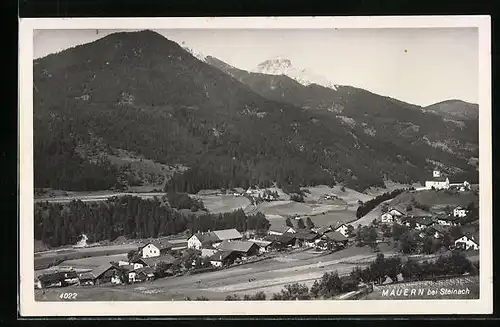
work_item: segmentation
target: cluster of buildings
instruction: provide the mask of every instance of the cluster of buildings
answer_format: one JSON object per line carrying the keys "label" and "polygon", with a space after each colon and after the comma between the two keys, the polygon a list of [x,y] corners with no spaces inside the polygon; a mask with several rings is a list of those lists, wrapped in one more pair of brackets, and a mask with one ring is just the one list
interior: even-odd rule
{"label": "cluster of buildings", "polygon": [[[402,206],[395,206],[388,209],[388,211],[382,214],[379,221],[383,224],[392,224],[397,223],[414,229],[421,232],[430,228],[435,232],[433,237],[439,238],[453,226],[462,226],[461,222],[461,218],[466,217],[468,213],[467,209],[461,206],[456,206],[450,214],[435,214],[416,208],[409,210]],[[465,250],[479,250],[479,236],[477,232],[471,232],[465,234],[454,240],[455,247],[464,249]]]}
{"label": "cluster of buildings", "polygon": [[445,189],[453,189],[461,191],[466,191],[470,190],[470,183],[466,181],[455,181],[451,182],[448,177],[443,176],[440,171],[434,169],[433,175],[431,180],[425,181],[425,189],[434,189],[438,190]]}
{"label": "cluster of buildings", "polygon": [[96,285],[106,283],[118,284],[143,282],[155,279],[155,274],[160,266],[165,274],[173,273],[168,269],[178,260],[168,252],[185,247],[179,244],[172,244],[168,241],[164,240],[158,240],[140,245],[134,256],[127,261],[112,262],[101,265],[90,271],[78,272],[71,268],[54,272],[39,276],[35,280],[35,288],[60,287],[72,285]]}

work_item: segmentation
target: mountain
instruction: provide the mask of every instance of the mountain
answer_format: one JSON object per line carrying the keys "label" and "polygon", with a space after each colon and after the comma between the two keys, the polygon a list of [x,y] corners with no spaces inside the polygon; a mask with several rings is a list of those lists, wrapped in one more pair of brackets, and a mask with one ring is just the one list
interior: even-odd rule
{"label": "mountain", "polygon": [[326,78],[311,71],[306,69],[299,69],[293,66],[290,60],[282,57],[278,57],[273,59],[264,61],[257,66],[252,72],[265,74],[272,75],[285,75],[293,79],[299,83],[305,86],[313,84],[319,85],[336,90],[337,86]]}
{"label": "mountain", "polygon": [[[470,168],[466,161],[441,149],[418,142],[411,143],[393,135],[377,137],[363,131],[370,127],[352,120],[341,111],[336,114],[320,108],[306,109],[280,96],[271,97],[210,64],[199,60],[180,45],[152,31],[114,33],[94,42],[75,47],[34,61],[34,153],[35,187],[69,190],[95,190],[130,186],[130,167],[113,163],[110,159],[115,153],[130,153],[163,165],[186,167],[174,173],[166,183],[166,188],[189,192],[210,188],[246,187],[253,184],[265,186],[275,182],[284,187],[340,183],[358,190],[383,184],[384,179],[406,182],[424,179],[436,164],[426,159],[433,158],[458,171],[465,172]],[[330,98],[330,91],[346,98],[343,102],[348,111],[354,110],[347,104],[364,98],[359,96],[348,97],[345,90],[339,92],[312,84],[307,87],[281,74],[271,79],[285,83],[280,87],[317,92],[318,99],[303,91],[311,105]],[[368,108],[363,108],[363,117],[380,106],[376,101]],[[266,84],[268,75],[255,74]],[[327,104],[335,111],[336,101]],[[407,125],[407,134],[415,130]],[[414,132],[416,141],[420,134]]]}
{"label": "mountain", "polygon": [[[247,85],[254,91],[267,98],[277,101],[286,102],[302,108],[306,111],[325,117],[335,118],[351,130],[354,135],[364,139],[374,148],[392,152],[394,156],[410,153],[412,157],[425,157],[428,164],[433,165],[452,174],[462,173],[472,168],[462,165],[466,161],[478,157],[478,140],[479,136],[477,119],[457,121],[438,116],[422,107],[372,93],[368,91],[354,87],[337,85],[335,90],[315,84],[304,85],[285,75],[266,74],[244,71],[225,63],[215,57],[207,56],[205,61],[210,64]],[[286,62],[285,66],[290,65]]]}
{"label": "mountain", "polygon": [[478,104],[469,103],[459,100],[447,100],[423,108],[425,109],[423,110],[437,114],[449,119],[468,120],[478,120],[479,114],[479,108]]}

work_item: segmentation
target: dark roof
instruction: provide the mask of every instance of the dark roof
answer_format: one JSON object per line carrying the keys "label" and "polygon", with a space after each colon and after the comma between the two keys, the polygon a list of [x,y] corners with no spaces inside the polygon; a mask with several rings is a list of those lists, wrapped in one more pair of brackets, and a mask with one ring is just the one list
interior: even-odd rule
{"label": "dark roof", "polygon": [[103,274],[110,269],[115,269],[117,268],[109,263],[107,263],[95,268],[91,273],[95,278],[97,278],[101,276]]}
{"label": "dark roof", "polygon": [[256,247],[259,246],[252,242],[248,241],[239,241],[235,240],[231,241],[226,240],[221,243],[217,248],[222,251],[233,251],[246,253],[251,250],[252,247]]}
{"label": "dark roof", "polygon": [[65,279],[72,278],[78,278],[78,274],[74,271],[58,271],[56,272],[39,276],[38,279],[42,282],[48,282],[61,281]]}
{"label": "dark roof", "polygon": [[443,233],[448,231],[449,229],[448,227],[439,225],[435,225],[431,227],[431,228],[440,233]]}
{"label": "dark roof", "polygon": [[219,251],[208,258],[212,261],[223,261],[229,257],[230,255],[234,253],[234,251]]}
{"label": "dark roof", "polygon": [[293,234],[287,233],[285,233],[281,235],[269,235],[265,237],[266,240],[271,241],[278,243],[288,243],[293,242],[296,238]]}
{"label": "dark roof", "polygon": [[162,262],[167,264],[171,264],[175,262],[176,258],[171,255],[167,254],[156,257],[144,258],[140,258],[135,261],[137,262],[141,262],[148,266],[153,266],[157,264]]}
{"label": "dark roof", "polygon": [[445,182],[447,178],[446,176],[442,176],[438,177],[434,177],[430,180],[432,181],[437,182]]}
{"label": "dark roof", "polygon": [[173,247],[173,246],[168,240],[164,239],[157,239],[146,243],[140,244],[139,247],[138,251],[140,251],[145,247],[150,244],[154,245],[156,247],[161,250],[169,249]]}
{"label": "dark roof", "polygon": [[438,220],[449,221],[455,221],[460,219],[460,217],[456,217],[452,215],[444,215],[437,217]]}
{"label": "dark roof", "polygon": [[154,272],[154,268],[152,267],[141,267],[143,268],[136,269],[136,273],[139,274],[143,273],[147,275],[148,274],[153,274]]}
{"label": "dark roof", "polygon": [[424,217],[417,217],[415,220],[415,222],[421,225],[427,225],[425,226],[431,225],[435,222],[432,219]]}
{"label": "dark roof", "polygon": [[82,280],[91,280],[95,279],[94,275],[90,272],[87,272],[80,274],[79,279]]}
{"label": "dark roof", "polygon": [[294,236],[298,239],[302,240],[306,240],[310,241],[315,239],[319,237],[319,235],[318,234],[308,230],[298,230]]}
{"label": "dark roof", "polygon": [[407,212],[408,215],[414,217],[430,217],[433,215],[429,212],[418,208],[413,208],[412,210]]}
{"label": "dark roof", "polygon": [[340,242],[341,241],[347,241],[348,239],[341,233],[337,231],[330,231],[332,232],[325,233],[324,236],[329,239],[331,240]]}

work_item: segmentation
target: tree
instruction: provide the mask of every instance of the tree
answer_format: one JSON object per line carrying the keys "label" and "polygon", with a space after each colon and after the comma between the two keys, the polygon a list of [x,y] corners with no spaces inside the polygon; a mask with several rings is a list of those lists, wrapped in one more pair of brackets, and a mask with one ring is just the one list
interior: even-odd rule
{"label": "tree", "polygon": [[310,229],[314,228],[315,226],[310,217],[307,217],[306,222],[307,228]]}
{"label": "tree", "polygon": [[463,236],[463,232],[461,227],[459,226],[452,226],[449,231],[450,232],[450,236],[455,240]]}
{"label": "tree", "polygon": [[280,293],[273,293],[272,300],[310,300],[309,288],[304,284],[295,283],[293,284],[289,284],[284,286]]}
{"label": "tree", "polygon": [[298,228],[303,229],[306,227],[303,220],[301,219],[299,219],[298,222]]}
{"label": "tree", "polygon": [[434,243],[433,238],[429,236],[425,236],[423,240],[423,245],[422,249],[424,253],[429,254],[433,253],[434,249]]}
{"label": "tree", "polygon": [[291,227],[293,228],[294,226],[290,218],[288,217],[287,217],[285,222],[286,224],[286,226]]}
{"label": "tree", "polygon": [[400,246],[400,249],[402,253],[407,254],[414,253],[416,249],[417,245],[417,243],[413,233],[407,232],[406,232],[405,233],[401,235],[399,242]]}
{"label": "tree", "polygon": [[383,203],[381,206],[381,212],[383,213],[387,213],[389,208],[389,205],[387,203]]}
{"label": "tree", "polygon": [[350,237],[354,236],[355,231],[354,227],[350,224],[348,226],[347,224],[347,229],[348,237]]}
{"label": "tree", "polygon": [[127,258],[130,263],[133,259],[134,259],[137,254],[137,250],[130,250],[127,254]]}

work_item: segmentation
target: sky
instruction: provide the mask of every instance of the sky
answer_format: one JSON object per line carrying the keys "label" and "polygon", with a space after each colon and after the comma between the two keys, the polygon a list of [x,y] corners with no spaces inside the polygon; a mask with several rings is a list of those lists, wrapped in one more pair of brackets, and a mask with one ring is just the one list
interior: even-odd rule
{"label": "sky", "polygon": [[[477,28],[402,28],[398,29],[219,29],[169,29],[156,31],[179,44],[183,42],[197,52],[213,56],[235,67],[246,70],[253,70],[260,62],[280,56],[290,59],[294,67],[309,69],[324,76],[334,83],[362,88],[381,95],[388,96],[414,104],[425,106],[449,99],[457,99],[474,103],[478,102],[478,60],[479,53]],[[94,41],[119,30],[39,30],[34,32],[34,59],[78,45]]]}

